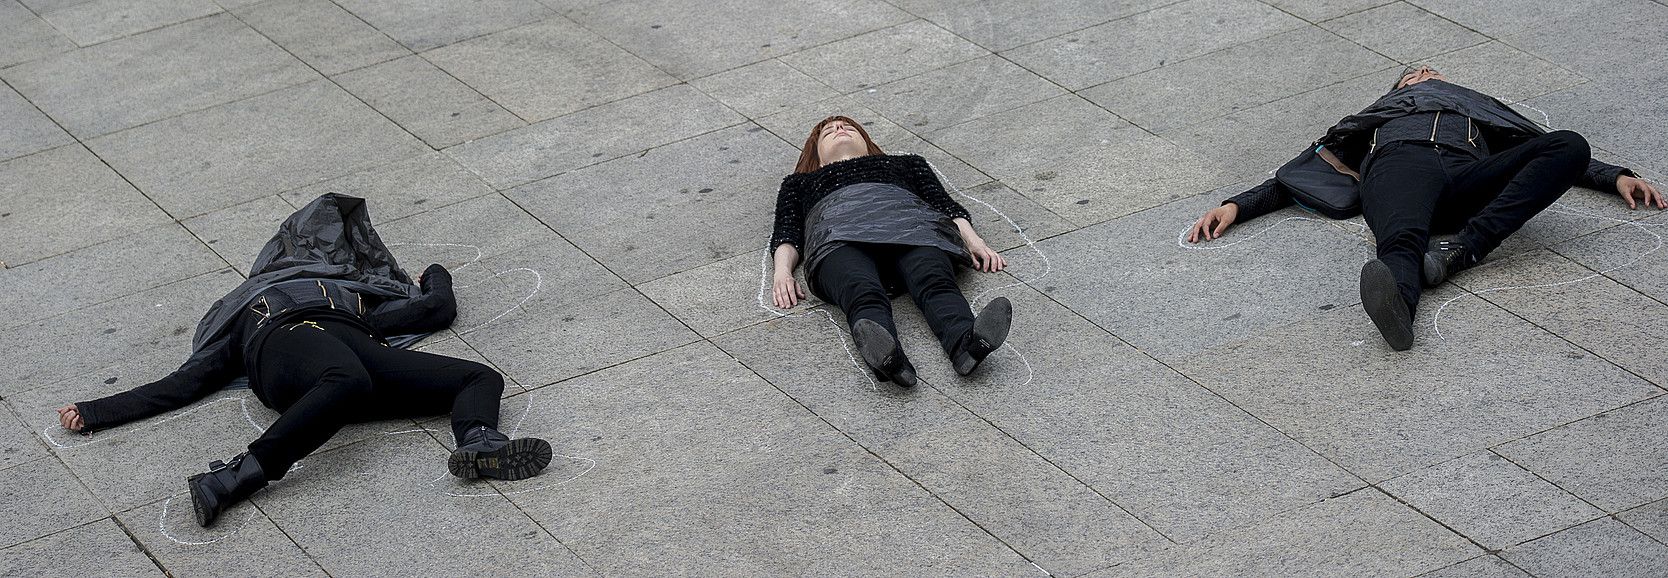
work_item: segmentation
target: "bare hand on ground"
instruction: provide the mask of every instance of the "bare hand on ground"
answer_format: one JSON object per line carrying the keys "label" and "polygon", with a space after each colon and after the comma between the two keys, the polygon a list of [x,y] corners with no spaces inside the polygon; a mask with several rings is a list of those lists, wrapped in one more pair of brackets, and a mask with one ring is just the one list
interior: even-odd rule
{"label": "bare hand on ground", "polygon": [[806,299],[806,293],[798,284],[791,274],[786,275],[778,274],[774,276],[773,291],[773,298],[776,308],[787,309],[794,307],[800,300]]}
{"label": "bare hand on ground", "polygon": [[1196,243],[1202,240],[1213,240],[1218,238],[1233,224],[1237,217],[1239,206],[1235,203],[1227,203],[1208,211],[1194,224],[1190,231],[1188,238],[1189,243]]}
{"label": "bare hand on ground", "polygon": [[1624,175],[1617,178],[1617,190],[1627,203],[1630,209],[1637,209],[1636,198],[1640,199],[1646,207],[1668,208],[1668,200],[1649,182],[1636,177]]}
{"label": "bare hand on ground", "polygon": [[80,432],[84,427],[84,421],[74,404],[70,404],[56,410],[60,418],[60,423],[63,428],[73,431]]}
{"label": "bare hand on ground", "polygon": [[1005,258],[999,253],[992,249],[981,239],[974,238],[967,243],[967,248],[975,269],[984,272],[998,272],[1003,270],[1006,266]]}

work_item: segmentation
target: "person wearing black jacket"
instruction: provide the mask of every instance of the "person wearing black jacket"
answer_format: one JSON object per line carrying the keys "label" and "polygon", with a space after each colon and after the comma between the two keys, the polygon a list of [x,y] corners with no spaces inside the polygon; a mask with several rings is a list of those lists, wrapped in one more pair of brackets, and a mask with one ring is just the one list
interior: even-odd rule
{"label": "person wearing black jacket", "polygon": [[274,424],[248,446],[248,451],[187,479],[197,521],[206,528],[223,510],[285,475],[294,463],[318,448],[346,424],[377,419],[434,415],[450,410],[457,448],[448,459],[448,469],[458,477],[516,479],[535,475],[549,463],[553,452],[546,441],[530,438],[511,440],[496,430],[503,377],[480,363],[389,346],[391,336],[417,337],[448,327],[457,314],[450,273],[438,263],[427,268],[414,287],[372,230],[360,199],[327,194],[291,216],[257,259],[250,278],[214,306],[199,327],[192,354],[180,368],[159,380],[104,398],[70,404],[58,410],[62,427],[84,433],[112,427],[180,408],[226,387],[235,377],[246,376],[258,401],[282,414]]}
{"label": "person wearing black jacket", "polygon": [[987,272],[1001,271],[1007,262],[972,229],[966,209],[947,194],[928,161],[916,155],[885,155],[857,121],[834,115],[818,123],[807,138],[794,173],[783,179],[778,195],[771,247],[774,258],[773,298],[777,308],[791,308],[806,296],[792,275],[803,248],[809,285],[818,296],[843,310],[859,353],[878,377],[906,387],[917,384],[916,371],[898,344],[889,295],[899,285],[913,297],[959,375],[968,375],[1006,339],[1012,316],[1011,304],[1004,296],[992,300],[976,318],[955,280],[955,264],[962,263]]}
{"label": "person wearing black jacket", "polygon": [[[1413,343],[1412,321],[1423,287],[1432,287],[1483,259],[1512,233],[1575,185],[1621,196],[1632,209],[1640,199],[1647,206],[1668,207],[1661,193],[1630,170],[1593,159],[1586,139],[1568,130],[1546,132],[1498,100],[1452,83],[1434,69],[1422,67],[1405,71],[1392,90],[1373,105],[1333,126],[1312,148],[1339,172],[1356,178],[1339,180],[1358,190],[1361,211],[1377,240],[1377,258],[1362,266],[1361,295],[1365,311],[1394,350],[1407,350]],[[1233,224],[1294,204],[1294,193],[1276,177],[1223,202],[1196,221],[1189,234],[1190,242],[1215,239]],[[1430,243],[1432,231],[1454,236]]]}

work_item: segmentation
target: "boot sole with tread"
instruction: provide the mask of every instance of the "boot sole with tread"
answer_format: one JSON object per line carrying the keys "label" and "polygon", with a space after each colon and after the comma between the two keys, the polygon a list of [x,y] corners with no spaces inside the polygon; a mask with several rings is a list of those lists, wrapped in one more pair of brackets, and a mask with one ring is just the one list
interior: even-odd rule
{"label": "boot sole with tread", "polygon": [[[989,351],[986,356],[998,349],[1004,344],[1011,328],[1012,318],[1012,304],[1006,297],[997,297],[985,306],[975,320],[973,331],[973,338],[982,340]],[[954,370],[960,375],[965,376],[971,374],[983,361],[985,357],[977,357],[964,351],[959,354],[953,362]]]}
{"label": "boot sole with tread", "polygon": [[1381,261],[1373,260],[1363,265],[1360,281],[1360,291],[1364,310],[1393,350],[1402,351],[1410,349],[1414,340],[1411,312],[1398,291],[1394,277],[1388,266]]}
{"label": "boot sole with tread", "polygon": [[212,512],[212,507],[206,503],[209,499],[202,488],[198,481],[208,474],[199,474],[190,476],[187,480],[195,518],[200,527],[208,527],[218,518],[218,512]]}
{"label": "boot sole with tread", "polygon": [[[853,339],[857,346],[859,354],[879,379],[892,382],[905,387],[915,386],[918,380],[912,365],[903,356],[894,337],[879,324],[869,319],[861,319],[853,327]],[[898,359],[890,359],[896,352]]]}
{"label": "boot sole with tread", "polygon": [[553,450],[547,441],[536,438],[520,438],[511,440],[504,447],[488,452],[479,452],[459,449],[454,451],[448,459],[448,469],[453,476],[466,479],[489,478],[510,481],[528,478],[538,474],[549,465],[553,457]]}

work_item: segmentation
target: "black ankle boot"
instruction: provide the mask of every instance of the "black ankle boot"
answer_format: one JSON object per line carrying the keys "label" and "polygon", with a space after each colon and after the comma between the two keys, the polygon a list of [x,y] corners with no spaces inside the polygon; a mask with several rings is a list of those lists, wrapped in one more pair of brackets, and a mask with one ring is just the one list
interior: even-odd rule
{"label": "black ankle boot", "polygon": [[1440,240],[1433,243],[1424,256],[1422,276],[1426,287],[1433,287],[1440,284],[1456,273],[1475,265],[1477,261],[1472,252],[1467,246],[1456,240]]}
{"label": "black ankle boot", "polygon": [[1389,266],[1383,262],[1375,259],[1364,264],[1360,280],[1360,291],[1364,310],[1390,346],[1398,352],[1410,349],[1414,339],[1411,307],[1401,296]]}
{"label": "black ankle boot", "polygon": [[997,297],[987,304],[976,318],[973,328],[964,339],[959,349],[951,356],[953,365],[958,374],[965,376],[973,372],[981,363],[987,357],[1004,343],[1011,327],[1012,315],[1011,302],[1005,297]]}
{"label": "black ankle boot", "polygon": [[483,426],[468,431],[448,460],[448,469],[453,476],[469,479],[484,477],[506,480],[518,480],[534,476],[550,464],[553,454],[550,444],[544,440],[536,438],[520,438],[512,440],[497,430]]}
{"label": "black ankle boot", "polygon": [[877,378],[886,381],[891,381],[901,386],[908,387],[916,386],[918,380],[915,369],[909,361],[893,336],[881,325],[870,319],[860,319],[853,325],[853,339],[861,356],[869,367],[874,371]]}
{"label": "black ankle boot", "polygon": [[248,497],[268,484],[268,480],[261,466],[253,456],[243,453],[232,458],[230,462],[213,461],[210,465],[210,471],[189,477],[188,483],[197,522],[200,526],[207,527],[214,523],[224,510]]}

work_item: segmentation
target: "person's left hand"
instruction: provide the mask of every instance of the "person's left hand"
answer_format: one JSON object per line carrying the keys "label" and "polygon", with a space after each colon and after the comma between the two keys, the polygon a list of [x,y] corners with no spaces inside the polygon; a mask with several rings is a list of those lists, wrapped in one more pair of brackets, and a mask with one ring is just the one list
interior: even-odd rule
{"label": "person's left hand", "polygon": [[84,421],[74,404],[70,404],[56,410],[60,417],[60,425],[65,429],[77,432],[81,432],[85,426]]}
{"label": "person's left hand", "polygon": [[973,238],[966,241],[966,247],[973,261],[974,269],[985,272],[995,272],[1002,271],[1006,265],[1005,258],[997,252],[993,250],[981,239]]}
{"label": "person's left hand", "polygon": [[1617,180],[1616,184],[1618,192],[1626,201],[1630,209],[1637,209],[1636,197],[1640,199],[1647,208],[1654,205],[1658,208],[1668,208],[1668,200],[1665,200],[1663,194],[1659,191],[1649,182],[1639,178],[1625,175],[1620,175]]}

